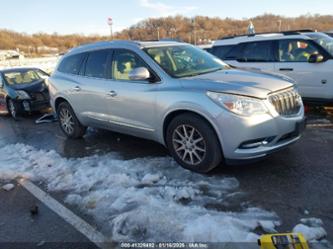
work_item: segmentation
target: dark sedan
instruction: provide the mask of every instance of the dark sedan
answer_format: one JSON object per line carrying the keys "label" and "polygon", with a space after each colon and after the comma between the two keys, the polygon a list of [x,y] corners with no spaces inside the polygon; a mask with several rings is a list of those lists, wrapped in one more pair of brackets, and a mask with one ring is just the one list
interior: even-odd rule
{"label": "dark sedan", "polygon": [[4,113],[8,112],[12,117],[16,119],[17,115],[26,112],[28,113],[36,111],[40,111],[49,107],[50,107],[49,100],[49,94],[47,86],[45,81],[49,76],[47,73],[37,68],[17,68],[13,69],[8,69],[0,70],[0,112]]}

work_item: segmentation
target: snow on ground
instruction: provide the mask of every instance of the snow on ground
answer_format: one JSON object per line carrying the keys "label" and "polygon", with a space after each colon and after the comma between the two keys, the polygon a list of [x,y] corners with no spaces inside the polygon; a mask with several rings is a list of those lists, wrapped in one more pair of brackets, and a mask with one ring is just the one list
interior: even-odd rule
{"label": "snow on ground", "polygon": [[307,240],[310,241],[319,240],[324,238],[328,235],[327,234],[325,230],[322,226],[323,226],[323,223],[321,219],[315,218],[304,218],[300,220],[301,224],[296,225],[293,230],[293,232],[298,233],[302,233]]}
{"label": "snow on ground", "polygon": [[327,235],[325,230],[321,227],[310,227],[306,225],[302,224],[299,224],[295,226],[293,230],[294,233],[302,233],[307,240],[310,241],[323,239]]}
{"label": "snow on ground", "polygon": [[325,240],[327,233],[323,227],[324,224],[321,219],[312,217],[310,218],[304,218],[300,219],[301,223],[297,225],[293,228],[292,232],[297,233],[301,233],[309,243],[310,244],[310,248],[317,249],[325,249],[327,248],[332,249],[333,247],[333,246],[329,241]]}
{"label": "snow on ground", "polygon": [[54,69],[60,57],[49,57],[33,58],[13,59],[3,60],[5,61],[0,61],[0,69],[3,69],[15,67],[25,67],[23,66],[35,67],[39,68],[49,73],[51,73]]}
{"label": "snow on ground", "polygon": [[208,242],[255,241],[259,237],[253,231],[260,226],[272,230],[279,224],[278,217],[273,213],[258,208],[245,206],[243,199],[244,195],[238,191],[239,182],[234,178],[217,178],[193,173],[183,169],[179,166],[169,157],[154,158],[139,158],[132,160],[123,160],[119,155],[111,153],[100,156],[93,156],[82,158],[63,158],[54,151],[37,150],[33,147],[21,144],[1,146],[0,151],[0,179],[13,179],[17,177],[27,177],[34,181],[44,181],[47,185],[48,191],[64,191],[68,194],[65,201],[72,205],[77,205],[84,212],[93,216],[102,232],[116,241],[193,241]]}

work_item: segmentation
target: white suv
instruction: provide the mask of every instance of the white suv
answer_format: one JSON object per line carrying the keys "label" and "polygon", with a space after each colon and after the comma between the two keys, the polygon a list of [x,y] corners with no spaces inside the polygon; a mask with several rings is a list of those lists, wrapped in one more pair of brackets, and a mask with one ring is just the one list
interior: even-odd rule
{"label": "white suv", "polygon": [[252,35],[247,35],[231,37],[226,37],[220,40],[215,41],[210,52],[223,60],[232,66],[256,69],[284,74],[290,77],[296,81],[300,93],[304,100],[314,102],[318,102],[333,103],[333,38],[323,33],[306,30],[292,31],[277,33],[264,33]]}

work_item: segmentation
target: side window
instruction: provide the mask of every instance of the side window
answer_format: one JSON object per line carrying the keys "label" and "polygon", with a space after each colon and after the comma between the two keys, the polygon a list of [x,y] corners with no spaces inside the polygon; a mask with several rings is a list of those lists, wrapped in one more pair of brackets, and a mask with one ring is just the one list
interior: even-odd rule
{"label": "side window", "polygon": [[226,55],[236,46],[234,45],[228,45],[224,46],[216,46],[212,48],[212,54],[223,60],[224,58],[225,60]]}
{"label": "side window", "polygon": [[134,69],[140,67],[145,67],[147,68],[146,64],[134,53],[130,51],[126,50],[115,50],[112,63],[112,73],[113,79],[118,80],[129,80],[129,73]]}
{"label": "side window", "polygon": [[224,57],[224,60],[238,60],[241,56],[242,54],[243,44],[239,44],[234,46],[227,52],[226,53]]}
{"label": "side window", "polygon": [[58,71],[65,73],[75,74],[79,74],[79,73],[82,63],[84,56],[84,54],[76,54],[78,55],[74,55],[64,58],[58,68]]}
{"label": "side window", "polygon": [[109,53],[109,50],[100,50],[98,51],[90,52],[88,56],[88,57],[85,68],[85,76],[99,78],[107,78],[107,61]]}
{"label": "side window", "polygon": [[280,40],[279,42],[278,53],[279,61],[282,62],[308,62],[310,55],[315,54],[319,54],[319,52],[318,48],[308,41],[304,40],[299,40],[293,39],[295,40]]}
{"label": "side window", "polygon": [[245,62],[273,62],[274,60],[273,47],[273,42],[269,41],[264,41],[262,42],[257,42],[245,43],[243,49],[242,54],[239,58],[240,61]]}

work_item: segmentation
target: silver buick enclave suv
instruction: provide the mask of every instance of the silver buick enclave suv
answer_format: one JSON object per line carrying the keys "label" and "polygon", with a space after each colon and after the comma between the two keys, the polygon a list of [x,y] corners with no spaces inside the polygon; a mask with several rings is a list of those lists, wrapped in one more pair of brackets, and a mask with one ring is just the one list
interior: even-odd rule
{"label": "silver buick enclave suv", "polygon": [[217,58],[200,49],[188,44],[173,42],[152,42],[114,41],[91,44],[73,49],[63,57],[49,81],[51,104],[58,116],[61,129],[69,138],[78,138],[84,136],[87,126],[111,130],[153,140],[165,145],[178,163],[185,168],[199,172],[208,172],[221,163],[228,161],[242,161],[259,158],[299,140],[304,121],[304,111],[302,101],[291,79],[278,75],[233,69]]}

